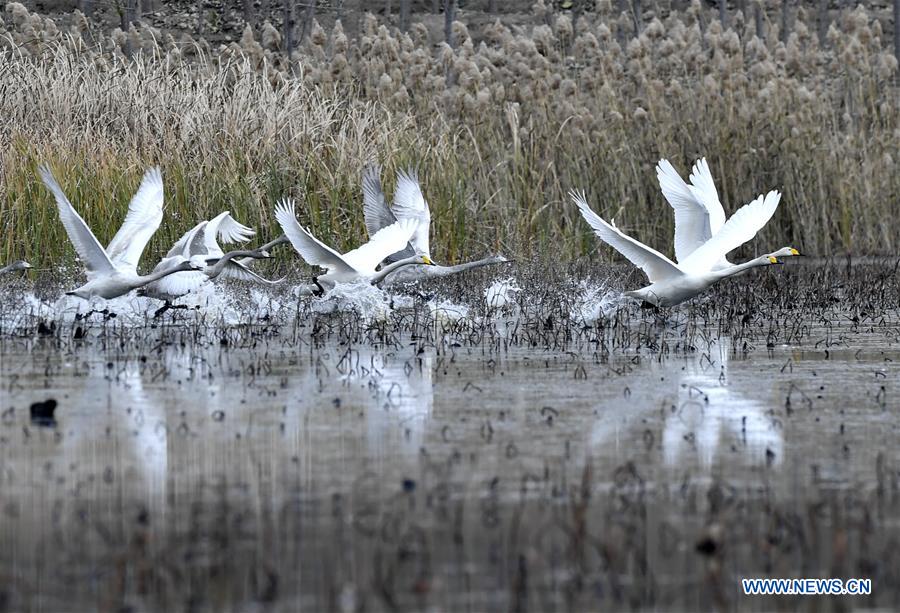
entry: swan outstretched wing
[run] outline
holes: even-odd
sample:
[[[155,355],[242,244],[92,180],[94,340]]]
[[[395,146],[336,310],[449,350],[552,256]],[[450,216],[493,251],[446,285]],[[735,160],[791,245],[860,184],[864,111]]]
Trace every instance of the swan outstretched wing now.
[[[363,171],[362,178],[363,204],[364,215],[367,232],[370,237],[375,235],[380,230],[396,222],[397,220],[387,204],[380,180],[380,166],[374,164],[367,164]]]
[[[251,239],[256,233],[253,229],[237,222],[230,214],[230,212],[226,211],[210,220],[204,233],[205,237],[205,241],[208,253],[218,255],[223,255],[218,240],[225,244],[244,243]]]
[[[662,158],[657,165],[657,176],[662,193],[674,211],[675,219],[675,230],[674,243],[676,258],[679,262],[683,262],[691,253],[711,238],[712,234],[708,209],[695,195],[668,160]]]
[[[198,225],[186,248],[185,257],[190,258],[196,256],[211,256],[215,257],[221,255],[221,250],[217,248],[217,253],[211,253],[208,245],[207,236],[209,233],[209,222],[204,221]]]
[[[176,297],[185,295],[194,292],[210,280],[207,275],[200,271],[180,271],[161,278],[152,284],[149,293],[151,295],[159,295]]]
[[[422,193],[419,181],[415,172],[411,170],[398,172],[396,188],[394,194],[393,213],[397,220],[415,220],[416,226],[410,243],[416,254],[430,256],[429,230],[431,218],[430,209]]]
[[[575,203],[579,208],[583,217],[601,239],[618,251],[633,263],[644,271],[651,283],[661,281],[682,275],[682,270],[673,262],[655,250],[626,235],[613,225],[608,223],[599,217],[588,205],[584,194],[572,191],[570,195]]]
[[[251,269],[247,265],[247,260],[253,261],[253,258],[229,261],[222,273],[222,277],[238,280],[255,282],[265,285],[273,286],[279,284],[284,281],[285,277],[275,280],[270,280],[263,277]]]
[[[694,196],[707,210],[709,217],[709,230],[712,237],[720,230],[726,219],[724,210],[719,198],[706,158],[702,158],[695,163],[689,178],[691,183],[690,190]]]
[[[188,248],[199,230],[204,227],[209,222],[202,221],[186,232],[179,239],[170,249],[166,254],[165,259],[181,256],[188,258],[192,255]]]
[[[84,265],[89,278],[101,274],[111,274],[115,272],[115,267],[104,249],[65,195],[48,166],[43,165],[38,169],[43,182],[53,195],[59,212],[60,219],[79,257]]]
[[[343,255],[343,259],[359,272],[374,273],[377,266],[387,257],[403,249],[409,242],[417,227],[417,221],[413,219],[404,219],[382,229],[372,236],[368,242],[353,250]]]
[[[139,188],[129,204],[129,210],[121,227],[107,247],[107,252],[111,261],[118,267],[136,273],[138,263],[141,255],[147,244],[160,225],[162,219],[164,198],[162,176],[159,167],[153,167],[146,172]]]
[[[355,273],[357,272],[351,264],[346,261],[342,255],[320,241],[298,223],[296,218],[294,201],[290,199],[283,199],[276,204],[275,213],[277,221],[294,248],[308,264],[322,267],[332,272]]]
[[[778,206],[781,195],[778,191],[773,190],[764,196],[760,195],[752,202],[743,206],[735,212],[713,237],[689,256],[681,265],[684,270],[691,273],[699,273],[708,271],[718,261],[739,246],[752,239],[763,226],[770,220]]]

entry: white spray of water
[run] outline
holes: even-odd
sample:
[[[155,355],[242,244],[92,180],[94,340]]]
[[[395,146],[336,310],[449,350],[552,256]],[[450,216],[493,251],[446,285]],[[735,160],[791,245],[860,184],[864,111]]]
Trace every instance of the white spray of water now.
[[[487,306],[491,309],[503,309],[517,306],[516,299],[516,294],[522,291],[514,277],[508,277],[496,281],[487,287],[484,294]]]
[[[429,310],[436,323],[454,323],[469,317],[470,310],[468,306],[459,304],[445,299],[440,301],[429,301],[428,306]]]
[[[578,295],[570,313],[571,319],[591,326],[600,319],[609,317],[629,299],[620,292],[611,290],[604,284],[594,284],[582,280],[579,284]]]
[[[391,300],[389,296],[384,290],[367,283],[348,283],[337,285],[320,298],[313,301],[312,312],[326,314],[341,311],[353,310],[366,320],[373,321],[384,321],[392,311]]]

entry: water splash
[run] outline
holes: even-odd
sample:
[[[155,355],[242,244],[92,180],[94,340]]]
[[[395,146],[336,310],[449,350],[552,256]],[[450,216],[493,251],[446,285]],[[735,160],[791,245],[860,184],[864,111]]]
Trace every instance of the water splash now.
[[[496,281],[486,288],[484,294],[487,306],[491,309],[502,309],[517,306],[516,299],[516,294],[523,291],[514,277],[508,277]]]
[[[366,320],[377,321],[385,320],[393,310],[390,296],[382,289],[367,283],[348,283],[337,285],[320,298],[314,300],[311,308],[314,313],[328,314],[340,311],[353,310]]]
[[[466,305],[457,303],[449,299],[445,299],[440,301],[432,301],[428,303],[429,310],[436,323],[455,323],[470,316],[470,307]]]
[[[610,316],[628,301],[627,297],[619,291],[611,290],[604,284],[596,284],[583,280],[578,285],[578,295],[569,314],[574,321],[582,322],[587,325],[592,325],[599,320]]]

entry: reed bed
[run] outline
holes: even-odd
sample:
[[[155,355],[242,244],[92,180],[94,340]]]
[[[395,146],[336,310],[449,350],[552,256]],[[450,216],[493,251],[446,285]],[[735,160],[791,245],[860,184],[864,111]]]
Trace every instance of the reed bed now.
[[[329,33],[315,23],[309,37],[289,58],[280,53],[281,38],[271,25],[246,30],[240,42],[217,47],[183,36],[178,40],[147,25],[105,36],[80,17],[66,30],[14,3],[7,4],[0,30],[3,64],[0,74],[0,258],[24,257],[42,266],[73,257],[49,196],[36,178],[35,164],[47,159],[100,241],[112,238],[145,166],[161,163],[167,185],[167,215],[147,254],[155,258],[196,221],[227,209],[268,238],[278,232],[271,214],[275,199],[288,194],[300,199],[302,220],[324,239],[348,248],[364,237],[359,174],[366,161],[381,160],[388,192],[395,168],[417,165],[433,212],[435,255],[444,262],[497,250],[520,257],[541,254],[570,259],[595,250],[597,245],[567,199],[568,189],[583,186],[595,208],[644,241],[668,252],[673,220],[656,184],[654,165],[660,157],[669,157],[685,174],[695,157],[708,157],[727,211],[774,187],[785,193],[780,210],[758,240],[768,248],[790,243],[809,253],[896,253],[899,239],[886,220],[895,215],[900,198],[898,69],[878,22],[861,7],[844,14],[821,42],[805,9],[798,11],[790,36],[779,36],[777,18],[763,18],[761,29],[737,13],[726,30],[701,4],[663,16],[648,15],[638,36],[632,23],[602,1],[574,25],[569,16],[547,13],[546,24],[513,30],[495,23],[476,44],[463,23],[453,24],[455,46],[433,45],[425,28],[416,24],[405,34],[366,18],[359,40],[349,41],[339,22]]]

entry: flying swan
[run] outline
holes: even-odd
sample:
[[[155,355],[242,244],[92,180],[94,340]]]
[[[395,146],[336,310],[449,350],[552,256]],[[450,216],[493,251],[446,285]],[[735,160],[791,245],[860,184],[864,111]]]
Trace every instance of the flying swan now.
[[[202,269],[175,273],[145,286],[138,292],[142,295],[163,300],[171,300],[195,291],[204,284],[219,277],[247,280],[268,285],[279,283],[263,278],[247,266],[248,260],[268,258],[270,253],[264,248],[249,250],[235,250],[224,253],[218,242],[229,244],[246,242],[256,234],[254,230],[239,223],[226,211],[207,221],[200,222],[181,237],[154,269],[154,273],[192,260]]]
[[[674,306],[701,293],[719,280],[742,273],[751,268],[781,263],[778,258],[801,255],[795,248],[787,247],[738,265],[728,264],[725,255],[753,238],[774,214],[781,197],[779,192],[773,191],[740,208],[714,235],[701,244],[695,246],[676,264],[660,253],[623,233],[612,223],[608,223],[594,213],[587,203],[585,194],[572,191],[570,195],[584,218],[599,237],[644,271],[651,284],[638,290],[626,292],[627,296],[634,297],[659,307]],[[676,232],[676,245],[690,234]],[[675,251],[684,254],[686,241]]]
[[[388,207],[379,177],[380,169],[377,165],[371,164],[365,167],[362,178],[362,187],[364,199],[364,217],[368,234],[371,238],[380,230],[402,220],[409,219],[415,221],[415,230],[409,243],[401,250],[386,257],[387,262],[394,262],[417,255],[424,255],[430,257],[429,233],[431,216],[429,207],[422,193],[417,174],[412,171],[399,171],[397,175],[397,184],[394,196],[393,207]],[[490,257],[453,266],[409,267],[393,273],[384,281],[387,283],[418,280],[422,278],[452,275],[480,267],[506,262],[506,258],[500,255]]]
[[[196,270],[197,265],[188,261],[168,269],[143,276],[137,274],[137,265],[143,251],[160,224],[163,212],[163,184],[159,167],[150,168],[145,174],[138,191],[132,199],[124,222],[105,250],[67,198],[47,165],[42,165],[39,169],[42,180],[54,196],[61,220],[72,243],[85,268],[88,282],[76,289],[66,293],[89,301],[93,296],[108,299],[117,297],[176,272]]]
[[[343,255],[321,242],[297,222],[294,201],[290,199],[283,199],[276,205],[275,216],[290,243],[308,264],[325,268],[327,273],[313,278],[320,294],[340,283],[351,283],[363,281],[375,285],[392,272],[404,266],[419,264],[430,266],[435,265],[427,255],[414,255],[392,262],[376,272],[376,267],[388,256],[402,250],[412,238],[417,228],[415,220],[411,219],[396,222],[381,229],[371,236],[370,241]]]

